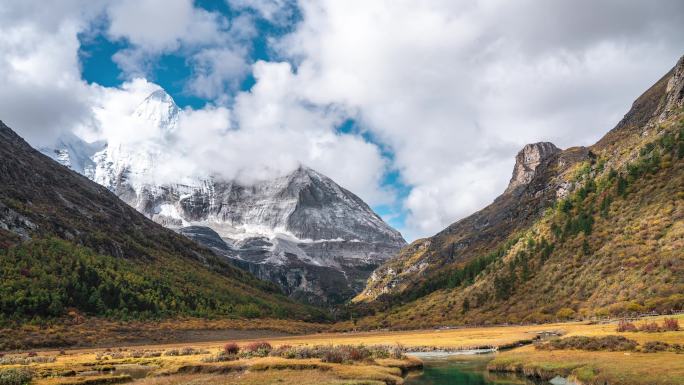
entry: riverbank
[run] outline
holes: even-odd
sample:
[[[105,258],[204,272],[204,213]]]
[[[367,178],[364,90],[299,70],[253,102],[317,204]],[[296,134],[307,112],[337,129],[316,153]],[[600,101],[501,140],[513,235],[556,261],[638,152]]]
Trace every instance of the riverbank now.
[[[502,354],[489,363],[488,370],[495,372],[510,372],[541,380],[549,380],[558,376],[567,378],[574,382],[589,385],[602,385],[606,384],[617,385],[635,385],[684,384],[684,355],[670,352],[656,353],[598,352],[574,351],[544,352],[537,351],[534,347],[525,347],[518,350]]]
[[[665,330],[662,325],[666,321],[662,316],[632,325],[638,330],[626,331],[618,331],[618,325],[611,323],[609,328],[597,328],[580,331],[576,330],[563,336],[560,340],[520,348],[498,354],[487,366],[489,371],[516,373],[533,379],[548,380],[560,376],[578,384],[593,385],[661,385],[684,384],[684,330]],[[684,318],[680,315],[673,319],[681,323]]]

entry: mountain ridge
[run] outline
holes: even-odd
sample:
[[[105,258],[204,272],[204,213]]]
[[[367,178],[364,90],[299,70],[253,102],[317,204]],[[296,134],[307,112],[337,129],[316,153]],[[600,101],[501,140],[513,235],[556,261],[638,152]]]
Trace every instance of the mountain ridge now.
[[[0,287],[1,308],[0,321],[37,317],[60,317],[71,307],[96,316],[139,317],[192,315],[224,315],[258,317],[290,317],[303,319],[322,316],[322,312],[291,302],[273,285],[259,280],[248,273],[231,265],[206,248],[151,221],[118,198],[107,189],[64,167],[34,149],[7,126],[0,122],[0,205],[0,269],[3,273],[3,283]]]
[[[572,316],[581,317],[604,314],[622,314],[639,309],[665,311],[684,306],[684,297],[676,295],[684,286],[684,256],[675,252],[684,248],[682,200],[684,140],[684,60],[682,56],[674,68],[639,97],[622,120],[593,146],[575,147],[541,156],[543,151],[533,151],[535,144],[526,146],[518,155],[509,187],[490,205],[468,217],[456,222],[432,237],[417,241],[402,250],[399,255],[374,272],[362,294],[355,298],[355,312],[369,316],[358,321],[364,328],[373,325],[402,328],[431,324],[470,323],[541,322]],[[632,228],[630,221],[643,228],[643,244],[631,240]],[[630,288],[629,284],[647,291],[642,295]],[[652,281],[637,282],[646,277]],[[537,166],[526,165],[530,160]]]

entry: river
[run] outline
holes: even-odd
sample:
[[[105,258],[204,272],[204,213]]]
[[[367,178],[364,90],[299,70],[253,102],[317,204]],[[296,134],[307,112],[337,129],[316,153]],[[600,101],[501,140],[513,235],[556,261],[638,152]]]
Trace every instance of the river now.
[[[489,354],[463,355],[429,355],[417,354],[424,362],[424,369],[420,372],[412,373],[407,377],[405,385],[496,385],[508,384],[531,385],[542,385],[516,375],[499,374],[491,373],[486,370],[486,365],[495,355],[491,353]]]

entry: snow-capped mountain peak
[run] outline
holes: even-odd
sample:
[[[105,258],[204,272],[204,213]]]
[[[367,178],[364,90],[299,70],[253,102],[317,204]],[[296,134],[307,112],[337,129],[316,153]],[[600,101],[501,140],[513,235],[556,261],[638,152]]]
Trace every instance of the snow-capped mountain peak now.
[[[155,127],[159,128],[162,135],[167,135],[173,132],[177,126],[180,110],[171,96],[162,89],[151,93],[133,112],[133,116],[147,122],[151,122]]]
[[[158,90],[149,95],[132,113],[132,118],[156,130],[159,134],[148,140],[113,141],[95,149],[74,137],[42,151],[69,167],[111,190],[131,206],[162,225],[179,230],[188,226],[193,231],[183,232],[201,242],[212,239],[209,248],[226,241],[226,246],[216,250],[260,277],[279,284],[290,295],[316,303],[340,302],[350,298],[361,290],[373,268],[396,253],[405,243],[400,233],[385,223],[365,202],[327,177],[304,165],[285,175],[249,184],[209,177],[181,177],[161,182],[155,177],[168,156],[165,140],[172,140],[182,112],[165,90]]]

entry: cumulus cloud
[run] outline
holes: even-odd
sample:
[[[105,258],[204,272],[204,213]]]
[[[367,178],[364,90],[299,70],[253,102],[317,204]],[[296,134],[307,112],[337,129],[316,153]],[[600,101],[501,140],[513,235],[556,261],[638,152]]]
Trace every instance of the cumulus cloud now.
[[[248,92],[239,93],[233,109],[211,104],[201,109],[186,108],[180,111],[178,125],[169,131],[136,115],[139,105],[153,92],[159,90],[159,86],[142,78],[136,78],[116,88],[93,86],[93,113],[96,124],[81,127],[77,135],[90,142],[103,140],[113,147],[123,145],[135,151],[155,153],[155,166],[146,177],[161,183],[170,183],[197,178],[217,177],[247,184],[284,175],[303,165],[309,166],[331,177],[343,186],[361,195],[371,204],[390,203],[393,199],[391,193],[380,186],[388,165],[377,146],[356,135],[337,133],[336,128],[348,113],[334,106],[313,106],[293,93],[296,77],[288,63],[275,63],[259,62],[254,68],[255,86]]]
[[[107,8],[108,25],[107,33],[111,39],[127,41],[131,46],[117,52],[113,58],[129,79],[153,74],[156,62],[160,55],[174,53],[185,56],[191,65],[193,74],[186,87],[188,93],[200,97],[212,99],[220,98],[222,103],[230,100],[228,92],[236,90],[240,82],[249,71],[250,40],[257,33],[252,17],[245,15],[238,15],[230,20],[219,12],[211,12],[196,6],[192,0],[126,0],[111,3]]]
[[[45,4],[39,0],[19,2],[4,2],[0,4],[0,81],[0,119],[11,126],[20,127],[24,136],[37,145],[49,143],[61,133],[69,131],[75,125],[89,121],[89,87],[81,80],[77,54],[79,44],[76,33],[84,27],[83,19],[97,12],[98,2],[79,4],[74,1],[67,1],[61,4]]]
[[[491,202],[504,188],[509,179],[515,153],[526,143],[550,139],[560,146],[590,144],[613,126],[635,97],[668,69],[684,51],[681,39],[684,27],[677,19],[684,11],[682,2],[667,1],[657,8],[644,2],[556,2],[456,1],[411,2],[407,1],[302,1],[303,20],[294,33],[278,41],[279,52],[298,64],[297,74],[305,96],[313,103],[338,103],[357,112],[363,125],[391,149],[404,182],[413,187],[405,202],[408,237],[428,235]]]
[[[549,139],[561,147],[593,143],[617,122],[635,97],[656,80],[684,53],[683,2],[664,0],[655,5],[637,0],[565,1],[436,0],[421,2],[398,0],[356,1],[316,0],[225,0],[238,16],[203,9],[191,0],[96,1],[74,0],[47,3],[31,0],[0,3],[0,82],[0,118],[15,127],[34,144],[43,144],[70,130],[86,138],[154,143],[165,155],[160,179],[178,170],[184,174],[214,173],[248,182],[284,173],[304,163],[328,175],[372,204],[392,204],[398,195],[381,182],[388,171],[398,171],[400,181],[411,188],[401,203],[407,220],[402,232],[408,239],[429,235],[491,202],[506,187],[516,152],[526,143]],[[185,91],[208,100],[203,109],[185,108],[173,136],[161,138],[154,128],[131,120],[131,111],[158,86],[151,81],[158,58],[167,53],[184,56],[192,74],[185,80]],[[94,24],[111,39],[127,43],[114,57],[128,81],[117,88],[88,85],[81,78],[78,57],[78,34],[92,30]],[[264,21],[291,33],[267,40],[276,60],[253,62],[252,45]],[[354,118],[357,130],[341,134],[335,127]],[[238,92],[238,87],[250,72],[256,81],[250,90]]]
[[[176,49],[183,43],[194,44],[207,44],[220,38],[221,25],[228,22],[220,14],[211,12],[195,7],[192,0],[123,0],[112,3],[108,8],[109,24],[108,33],[115,39],[126,39],[136,46],[148,51],[162,52]]]

